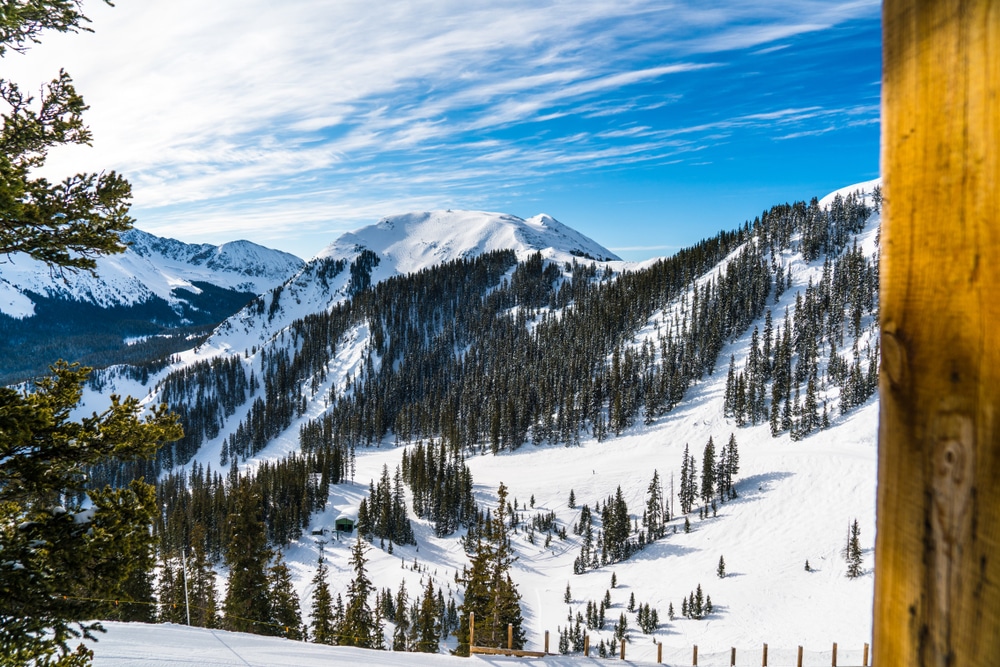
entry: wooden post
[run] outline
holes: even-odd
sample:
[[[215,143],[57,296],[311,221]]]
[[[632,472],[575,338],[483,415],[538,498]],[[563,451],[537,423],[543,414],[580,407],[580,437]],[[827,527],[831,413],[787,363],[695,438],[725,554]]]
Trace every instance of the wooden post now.
[[[693,652],[692,663],[693,667],[697,667],[698,663],[698,649],[697,645],[693,645]]]
[[[883,4],[882,166],[885,206],[881,237],[880,300],[881,340],[880,404],[872,664],[922,667],[995,664],[1000,654],[1000,486],[996,482],[1000,458],[1000,181],[1000,7],[994,0],[885,0]]]
[[[869,644],[865,642],[863,652],[863,667],[868,667],[869,651]]]
[[[837,644],[838,643],[834,642],[832,648],[832,667],[837,667]]]
[[[620,641],[620,659],[624,661],[625,659],[625,649],[626,641],[623,637]]]
[[[731,647],[731,660],[730,667],[734,667],[736,663],[736,651],[735,647]]]
[[[585,634],[584,639],[584,656],[589,658],[590,642],[590,638],[588,634]]]
[[[798,646],[797,659],[797,667],[802,667],[803,663],[803,648],[802,646]]]
[[[470,612],[469,617],[469,636],[470,656],[471,654],[471,648],[476,645],[474,641],[475,623],[475,619],[474,612]]]
[[[544,651],[547,655],[549,652],[549,632],[547,629],[544,634]]]
[[[513,635],[512,624],[509,623],[507,630],[507,648],[512,650],[513,639]]]
[[[657,664],[662,664],[662,655],[663,647],[662,642],[657,642]]]
[[[768,663],[768,647],[766,643],[763,644],[762,659],[762,667],[767,667]]]

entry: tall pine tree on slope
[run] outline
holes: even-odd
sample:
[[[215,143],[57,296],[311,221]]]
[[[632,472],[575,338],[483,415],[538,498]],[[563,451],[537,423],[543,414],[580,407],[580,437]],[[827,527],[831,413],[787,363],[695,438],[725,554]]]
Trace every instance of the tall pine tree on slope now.
[[[366,543],[359,534],[351,553],[351,562],[355,575],[348,588],[348,600],[338,635],[340,645],[372,648],[376,646],[376,632],[381,633],[381,628],[374,623],[369,598],[374,587],[366,572]]]
[[[336,634],[337,630],[333,605],[333,600],[327,577],[328,569],[326,565],[321,546],[318,558],[317,570],[312,581],[313,590],[312,597],[311,620],[312,641],[316,643],[332,645],[336,644]]]
[[[224,603],[225,628],[234,631],[270,634],[270,586],[265,567],[271,556],[271,552],[267,545],[260,497],[248,481],[240,479],[236,491],[236,505],[234,514],[231,518],[232,524],[231,532],[225,555],[225,562],[230,571]]]
[[[523,621],[520,606],[520,596],[509,574],[511,566],[516,559],[511,546],[508,533],[510,520],[507,501],[507,487],[501,483],[498,492],[498,506],[490,521],[485,538],[481,530],[473,553],[471,566],[463,582],[466,588],[461,610],[459,629],[455,633],[458,639],[457,655],[469,656],[469,613],[475,613],[475,642],[477,646],[501,647],[506,646],[508,624],[512,626],[514,649],[523,648],[525,639],[522,627]]]
[[[274,564],[269,568],[271,622],[280,636],[295,640],[302,640],[304,637],[298,596],[294,589],[290,571],[283,558],[283,554],[279,551],[276,556]]]

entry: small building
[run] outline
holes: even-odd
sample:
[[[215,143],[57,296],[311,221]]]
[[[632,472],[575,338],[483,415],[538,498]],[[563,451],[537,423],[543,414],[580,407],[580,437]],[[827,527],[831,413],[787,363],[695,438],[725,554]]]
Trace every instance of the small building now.
[[[357,509],[353,508],[342,511],[335,520],[335,530],[339,533],[347,533],[349,534],[353,532],[357,523],[358,514]]]

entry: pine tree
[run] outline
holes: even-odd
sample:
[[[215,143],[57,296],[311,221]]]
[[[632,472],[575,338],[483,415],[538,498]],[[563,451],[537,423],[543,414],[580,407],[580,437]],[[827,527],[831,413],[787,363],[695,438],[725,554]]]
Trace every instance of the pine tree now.
[[[187,562],[189,571],[189,600],[191,608],[191,619],[192,625],[210,628],[218,627],[218,605],[216,587],[216,575],[206,549],[206,532],[204,526],[198,522],[192,529],[191,534],[192,553]]]
[[[726,568],[725,564],[724,557],[720,555],[720,557],[717,569],[717,574],[720,579],[725,578],[726,574]]]
[[[354,578],[348,586],[348,598],[344,612],[344,619],[339,630],[339,644],[347,646],[355,646],[363,648],[374,648],[376,627],[373,623],[369,599],[371,593],[374,588],[365,570],[366,562],[365,556],[366,548],[364,540],[359,535],[352,549],[351,564],[354,570]]]
[[[476,620],[476,645],[496,647],[506,646],[508,623],[513,627],[513,648],[522,648],[525,640],[522,628],[523,621],[520,606],[520,596],[509,574],[510,568],[516,558],[511,547],[508,533],[511,521],[505,485],[501,484],[498,490],[498,508],[488,523],[486,534],[478,535],[468,572],[462,580],[466,587],[464,600],[461,608],[460,625],[456,633],[458,640],[457,655],[469,656],[469,633],[468,618],[470,613],[474,613]]]
[[[53,376],[39,380],[31,393],[0,387],[0,531],[0,646],[8,647],[7,657],[15,664],[50,658],[82,661],[88,649],[71,650],[68,643],[81,634],[88,635],[100,625],[88,622],[100,615],[100,605],[82,598],[103,597],[131,579],[139,584],[130,595],[146,597],[151,540],[149,527],[157,510],[154,489],[138,480],[123,489],[87,489],[87,471],[97,464],[113,460],[128,461],[151,456],[162,442],[179,439],[181,432],[176,420],[161,409],[140,421],[138,400],[113,398],[109,409],[77,423],[70,421],[71,412],[79,402],[89,370],[60,363],[52,367]],[[90,509],[83,504],[89,496]]]
[[[713,440],[710,436],[704,450],[702,470],[701,499],[707,504],[711,499],[714,493],[715,487],[715,450]]]
[[[860,576],[862,572],[862,551],[860,543],[860,530],[856,518],[852,524],[851,528],[848,552],[848,565],[847,576],[852,579]]]
[[[271,556],[267,543],[262,515],[262,502],[258,492],[248,480],[241,479],[234,491],[234,511],[230,518],[232,523],[229,541],[226,548],[225,561],[230,572],[223,605],[225,616],[224,622],[226,629],[241,632],[265,633],[270,621],[270,596],[268,579],[265,567]]]
[[[278,635],[295,640],[303,640],[301,613],[298,596],[295,591],[289,570],[283,559],[283,553],[279,550],[275,557],[275,561],[269,570],[271,622]]]
[[[654,475],[647,489],[647,499],[645,517],[645,523],[647,530],[647,543],[662,538],[666,533],[666,525],[669,519],[665,504],[663,491],[657,471],[654,468]]]
[[[430,653],[437,653],[439,649],[440,626],[437,611],[432,579],[429,577],[421,599],[417,623],[417,632],[418,638],[415,649],[417,652]]]
[[[409,603],[405,583],[402,579],[395,600],[395,615],[393,621],[395,625],[392,647],[392,651],[408,651],[410,646],[408,639],[410,628],[410,624],[408,610]]]
[[[314,643],[333,645],[337,643],[338,624],[336,620],[332,602],[332,598],[327,577],[327,568],[321,546],[317,562],[317,569],[312,581],[313,591],[312,595],[311,624],[311,636]]]

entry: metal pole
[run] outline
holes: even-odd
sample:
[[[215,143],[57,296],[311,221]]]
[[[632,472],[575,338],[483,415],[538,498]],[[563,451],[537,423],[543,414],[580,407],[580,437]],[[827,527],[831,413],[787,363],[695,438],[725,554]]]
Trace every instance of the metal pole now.
[[[190,614],[188,589],[188,585],[186,563],[186,549],[182,547],[182,569],[184,585],[185,605],[187,624],[189,626],[191,625]]]

